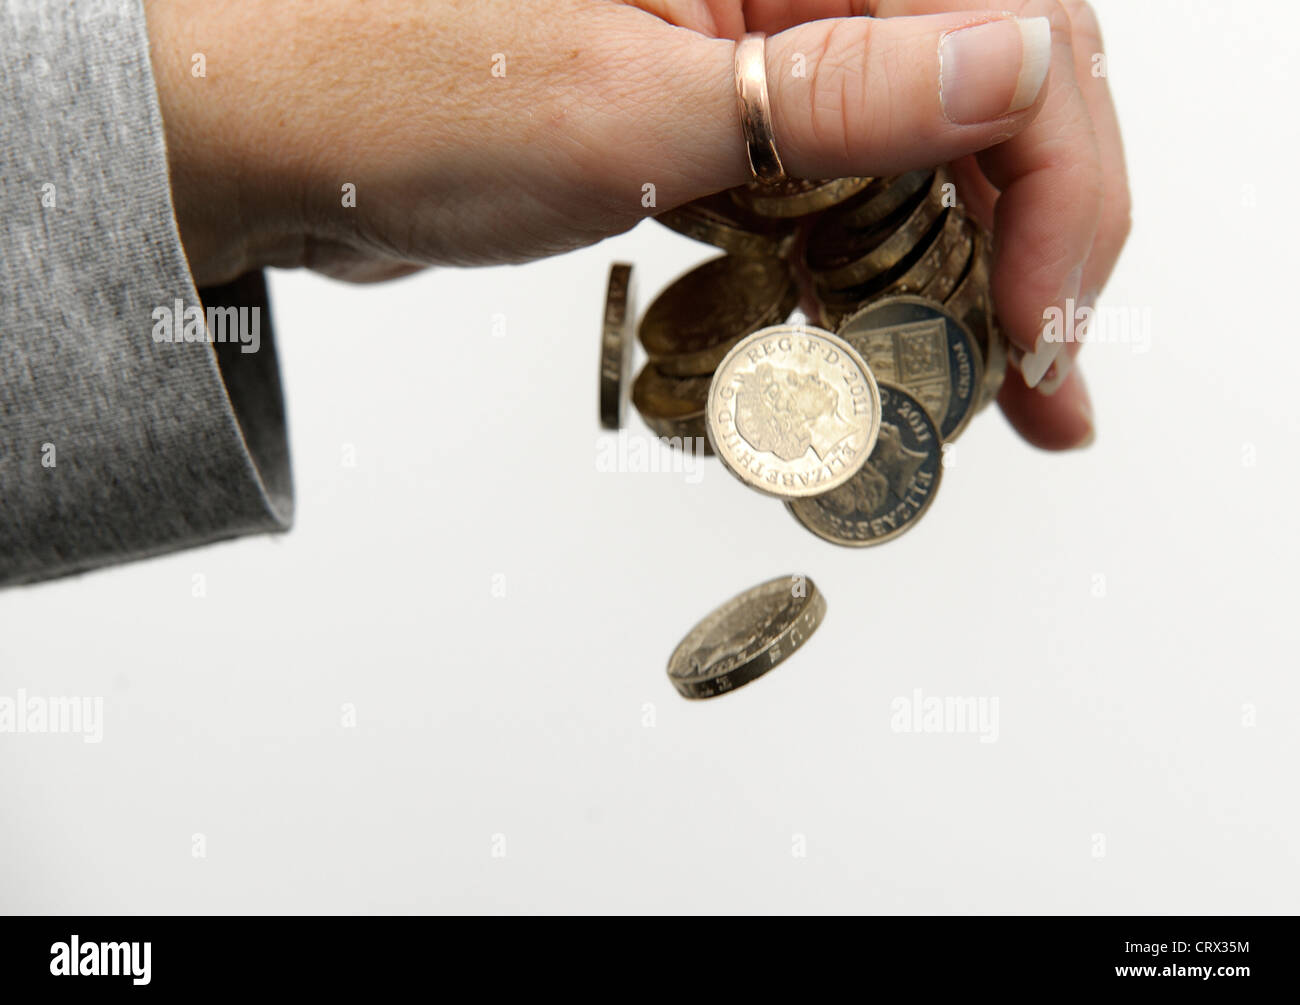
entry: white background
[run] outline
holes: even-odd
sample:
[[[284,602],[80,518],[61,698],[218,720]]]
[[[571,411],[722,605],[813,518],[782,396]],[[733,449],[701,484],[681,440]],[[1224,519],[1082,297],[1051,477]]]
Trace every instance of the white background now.
[[[0,909],[7,912],[808,911],[895,912],[1294,912],[1300,905],[1297,802],[1297,388],[1295,129],[1297,4],[1099,0],[1135,192],[1135,232],[1105,302],[1151,311],[1153,346],[1093,345],[1083,357],[1097,412],[1098,444],[1087,453],[1050,457],[1020,443],[996,411],[983,414],[961,441],[933,509],[914,533],[882,549],[840,552],[805,533],[776,503],[747,491],[712,461],[696,486],[675,475],[597,471],[596,353],[606,267],[617,258],[636,263],[643,302],[710,250],[649,223],[591,250],[519,268],[434,272],[392,285],[357,289],[305,274],[275,274],[272,292],[288,392],[299,518],[290,536],[247,540],[0,595],[0,694],[103,695],[107,724],[99,746],[65,735],[0,735]],[[828,620],[801,654],[752,686],[715,702],[685,703],[665,680],[667,655],[695,620],[745,586],[796,570],[812,575],[829,600]],[[997,697],[999,739],[892,731],[891,701],[920,687],[929,695]],[[195,573],[206,577],[207,597],[191,596]]]

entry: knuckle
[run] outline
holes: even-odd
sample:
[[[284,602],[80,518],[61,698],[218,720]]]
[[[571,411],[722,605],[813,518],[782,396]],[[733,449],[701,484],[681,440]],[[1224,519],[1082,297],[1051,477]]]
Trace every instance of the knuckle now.
[[[848,156],[854,140],[873,135],[876,126],[874,109],[889,107],[888,94],[875,94],[867,101],[867,61],[869,51],[875,59],[885,54],[872,52],[873,25],[867,20],[840,19],[830,22],[813,37],[817,40],[808,54],[808,80],[803,100],[806,104],[805,117],[811,140],[824,151],[837,150]]]

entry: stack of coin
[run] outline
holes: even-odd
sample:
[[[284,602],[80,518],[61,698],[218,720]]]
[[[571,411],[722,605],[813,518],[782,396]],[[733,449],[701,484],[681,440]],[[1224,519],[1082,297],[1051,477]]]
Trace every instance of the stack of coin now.
[[[670,210],[656,219],[679,232],[726,252],[679,277],[653,301],[635,330],[648,359],[631,388],[631,399],[649,428],[675,446],[707,442],[747,484],[787,499],[800,522],[830,541],[857,546],[893,539],[916,522],[937,489],[937,473],[922,494],[895,479],[909,472],[928,480],[943,444],[958,438],[976,413],[995,399],[1006,373],[1007,349],[990,307],[990,236],[959,204],[948,170],[939,168],[890,177],[753,183]],[[880,450],[899,454],[893,459],[837,454],[828,462],[816,445],[851,417],[840,411],[832,422],[785,414],[763,420],[778,426],[807,420],[819,428],[780,434],[757,430],[752,407],[742,414],[756,440],[747,439],[736,426],[709,428],[722,419],[708,408],[709,388],[725,359],[740,346],[771,354],[774,334],[799,304],[823,327],[800,329],[815,340],[836,335],[864,364],[872,386],[888,390],[874,406],[885,411]],[[602,417],[607,427],[626,393],[626,378],[612,376],[629,351],[629,298],[612,272],[602,362]],[[744,378],[762,383],[769,397],[794,409],[822,399],[818,383],[828,375],[779,366],[769,357],[767,367]],[[797,471],[785,471],[769,443],[807,451]],[[823,493],[838,516],[818,520],[812,498]],[[848,528],[850,516],[860,524],[873,513],[878,526]],[[903,520],[897,508],[905,498],[918,502]],[[832,485],[835,473],[851,468],[854,477]],[[916,461],[918,445],[925,445],[925,462]],[[843,350],[822,348],[846,360]],[[764,478],[785,479],[773,488]]]
[[[1007,371],[1007,347],[991,308],[991,236],[961,207],[948,171],[938,168],[889,177],[755,183],[702,199],[657,216],[662,225],[725,252],[679,277],[652,302],[635,331],[648,359],[631,389],[632,403],[651,430],[674,445],[706,441],[728,469],[750,488],[781,499],[800,524],[829,543],[859,548],[894,540],[914,527],[931,506],[943,474],[943,446],[959,437],[975,415],[997,397]],[[634,320],[620,275],[611,277],[602,355],[601,415],[609,429],[627,393],[624,371]],[[722,694],[757,675],[718,673],[727,660],[683,664],[679,651],[669,669],[674,685],[689,698]],[[797,305],[821,326],[785,324]]]

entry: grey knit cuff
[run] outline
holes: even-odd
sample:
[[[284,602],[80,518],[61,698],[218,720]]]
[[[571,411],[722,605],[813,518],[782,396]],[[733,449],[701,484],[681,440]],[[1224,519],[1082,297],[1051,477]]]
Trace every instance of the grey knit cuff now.
[[[264,281],[259,273],[200,296],[189,272],[173,213],[163,130],[140,0],[0,0],[0,218],[5,222],[0,244],[0,586],[28,582],[241,535],[289,528],[293,499],[280,381]]]

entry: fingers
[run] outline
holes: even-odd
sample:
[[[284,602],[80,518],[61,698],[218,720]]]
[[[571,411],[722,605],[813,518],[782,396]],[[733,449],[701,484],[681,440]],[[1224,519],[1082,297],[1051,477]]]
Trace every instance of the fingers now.
[[[1075,81],[1069,20],[1056,0],[1028,0],[1030,9],[1051,9],[1054,42],[1053,81],[1042,116],[1020,135],[980,155],[981,167],[1001,192],[995,216],[995,262],[992,286],[1001,319],[1011,340],[1025,353],[1019,365],[1026,385],[1035,388],[1063,350],[1062,342],[1047,342],[1043,335],[1045,309],[1079,300],[1099,223],[1103,192],[1100,152],[1087,107]]]
[[[1103,181],[1103,195],[1101,219],[1082,285],[1082,303],[1093,304],[1114,268],[1131,229],[1131,200],[1122,140],[1115,108],[1108,84],[1106,59],[1102,42],[1100,25],[1090,5],[1082,0],[1063,0],[1070,18],[1077,79],[1098,139]]]
[[[1062,0],[1070,18],[1076,77],[1096,133],[1101,160],[1103,191],[1100,221],[1089,258],[1085,266],[1080,296],[1076,309],[1095,308],[1099,295],[1115,266],[1130,231],[1131,202],[1121,134],[1107,79],[1107,70],[1099,23],[1090,5],[1084,0]],[[1037,388],[1040,394],[1051,396],[1062,386],[1081,348],[1078,343],[1066,343]]]
[[[1089,108],[1077,79],[1077,61],[1069,13],[1059,0],[1011,0],[1010,6],[1021,16],[1046,16],[1052,25],[1053,50],[1050,80],[1040,113],[1023,131],[979,155],[979,166],[1000,193],[995,214],[995,263],[992,284],[1000,318],[1012,343],[1020,350],[1016,355],[1026,386],[1036,387],[1051,369],[1064,346],[1044,339],[1045,312],[1050,306],[1065,310],[1067,298],[1080,301],[1100,226],[1106,184],[1101,147]],[[879,0],[878,14],[888,16],[961,8],[964,0]]]
[[[865,14],[869,0],[634,0],[635,5],[662,18],[672,24],[688,28],[710,36],[735,40],[748,30],[774,34],[801,23],[831,18],[841,18]]]
[[[761,31],[774,34],[800,24],[824,19],[853,17],[867,14],[868,0],[747,0],[743,3],[745,23],[749,31]],[[741,0],[731,0],[739,5]]]
[[[714,38],[738,39],[745,29],[739,0],[634,0],[633,5],[660,18],[670,24],[689,29]]]
[[[801,178],[891,174],[945,162],[986,147],[999,138],[1027,127],[1046,77],[1050,40],[1046,24],[996,15],[963,13],[888,20],[849,18],[818,21],[793,27],[767,39],[768,83],[778,148],[788,172]]]
[[[789,175],[816,178],[891,174],[942,163],[974,152],[1025,128],[1037,112],[1051,54],[1050,33],[1045,22],[1018,20],[999,13],[965,13],[877,21],[863,17],[822,20],[796,26],[767,38],[767,75],[777,147]],[[640,170],[648,163],[662,166],[669,189],[660,188],[661,208],[746,182],[749,172],[736,109],[732,44],[660,25],[637,41],[636,60],[653,61],[657,71],[654,114],[621,120],[612,144],[626,154],[645,151]],[[636,78],[624,86],[644,88],[644,78]],[[665,76],[659,68],[668,65],[676,71]]]
[[[1080,371],[1076,368],[1070,371],[1055,394],[1047,397],[1028,387],[1016,373],[1009,374],[999,395],[999,404],[1012,425],[1025,440],[1042,449],[1057,451],[1085,447],[1091,444],[1095,435],[1091,403]]]
[[[961,195],[964,206],[968,213],[991,233],[993,229],[996,203],[1000,193],[987,179],[980,168],[976,157],[971,155],[953,162],[950,166],[950,173]]]

